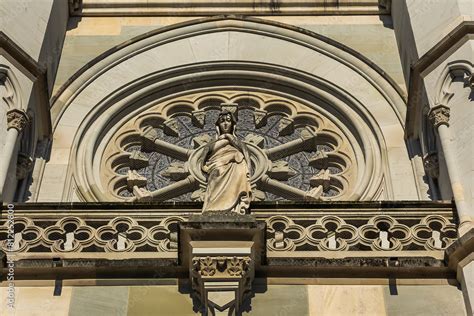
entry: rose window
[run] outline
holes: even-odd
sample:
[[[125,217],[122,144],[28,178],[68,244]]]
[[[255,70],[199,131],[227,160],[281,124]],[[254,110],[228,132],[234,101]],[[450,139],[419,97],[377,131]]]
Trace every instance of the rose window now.
[[[215,123],[220,110],[225,109],[234,112],[237,119],[235,134],[247,144],[250,154],[250,176],[254,200],[337,200],[347,198],[351,183],[357,178],[357,171],[354,167],[355,153],[344,133],[330,120],[308,105],[274,95],[261,93],[255,94],[232,91],[221,91],[210,95],[197,93],[166,102],[159,103],[124,124],[113,136],[106,149],[102,165],[107,172],[102,173],[102,180],[116,199],[132,201],[152,200],[159,201],[201,201],[206,188],[206,177],[202,170],[204,145],[216,137]]]

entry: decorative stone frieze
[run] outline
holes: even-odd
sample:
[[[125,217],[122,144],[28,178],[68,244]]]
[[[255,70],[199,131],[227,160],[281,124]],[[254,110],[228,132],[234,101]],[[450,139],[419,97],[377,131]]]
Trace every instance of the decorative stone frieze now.
[[[442,125],[450,126],[449,125],[450,111],[449,107],[442,105],[437,105],[430,110],[428,114],[428,118],[435,128],[437,128]]]
[[[427,154],[423,158],[423,164],[427,175],[434,179],[438,178],[439,174],[439,167],[438,154],[435,152]]]
[[[26,112],[23,111],[18,109],[13,109],[7,112],[7,117],[8,129],[14,128],[18,130],[18,132],[21,132],[29,122],[29,118]]]
[[[299,215],[283,212],[293,206],[283,205],[279,211],[261,211],[257,208],[252,210],[259,224],[266,226],[266,248],[268,252],[278,253],[306,251],[322,251],[327,252],[348,251],[386,251],[397,250],[401,251],[443,249],[450,245],[456,238],[457,229],[452,214],[452,209],[423,208],[418,204],[403,208],[383,207],[384,215],[380,215],[379,208],[359,210],[348,206],[341,206],[346,212],[337,216],[333,210],[326,211],[322,209],[306,210]],[[95,215],[91,212],[80,213],[76,216],[64,216],[61,211],[53,217],[46,217],[40,210],[35,216],[30,213],[23,215],[17,209],[15,219],[19,224],[16,229],[19,238],[17,251],[28,253],[42,252],[47,253],[74,252],[87,254],[92,252],[111,253],[157,252],[163,254],[174,254],[178,248],[178,226],[189,218],[190,210],[161,210],[150,218],[148,214],[136,214],[133,210],[117,215],[116,211]],[[0,238],[8,229],[8,222],[0,222]],[[232,257],[237,254],[210,254],[211,257]],[[218,230],[216,234],[222,237],[227,228]],[[200,211],[200,204],[196,203],[196,213]],[[204,238],[205,234],[199,233],[198,238]],[[1,244],[0,249],[6,249],[6,245]],[[180,235],[180,241],[186,236]],[[197,257],[206,257],[201,253]],[[379,207],[378,203],[373,205]]]

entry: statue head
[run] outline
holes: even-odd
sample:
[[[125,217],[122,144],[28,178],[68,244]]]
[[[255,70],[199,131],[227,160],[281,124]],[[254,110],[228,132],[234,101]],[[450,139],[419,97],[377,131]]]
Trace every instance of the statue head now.
[[[235,127],[236,123],[236,120],[232,112],[225,110],[223,110],[219,115],[216,122],[216,127],[219,135],[226,134],[233,134],[234,132]]]

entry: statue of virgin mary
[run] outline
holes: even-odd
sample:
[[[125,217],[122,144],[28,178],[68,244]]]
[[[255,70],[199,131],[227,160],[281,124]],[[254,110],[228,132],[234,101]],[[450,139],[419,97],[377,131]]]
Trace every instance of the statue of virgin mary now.
[[[228,111],[221,111],[216,122],[217,135],[216,139],[209,143],[206,147],[204,154],[204,163],[202,169],[207,176],[207,187],[204,199],[203,212],[212,211],[230,211],[245,214],[249,207],[252,196],[251,191],[249,169],[250,160],[248,150],[245,144],[237,138],[234,132],[236,123],[233,113]]]

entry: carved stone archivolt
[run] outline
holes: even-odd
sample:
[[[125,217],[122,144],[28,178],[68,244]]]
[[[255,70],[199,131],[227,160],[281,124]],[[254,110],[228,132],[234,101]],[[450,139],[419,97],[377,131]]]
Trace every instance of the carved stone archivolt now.
[[[335,200],[349,198],[358,174],[356,150],[336,124],[303,104],[269,94],[255,94],[232,91],[221,91],[210,94],[202,93],[190,95],[157,105],[142,113],[136,118],[125,123],[114,135],[106,148],[101,167],[103,171],[101,178],[113,198],[126,201],[156,200],[202,201],[208,180],[202,169],[206,145],[216,136],[215,124],[218,113],[223,109],[232,111],[238,119],[235,134],[245,143],[250,155],[250,180],[254,200]]]

